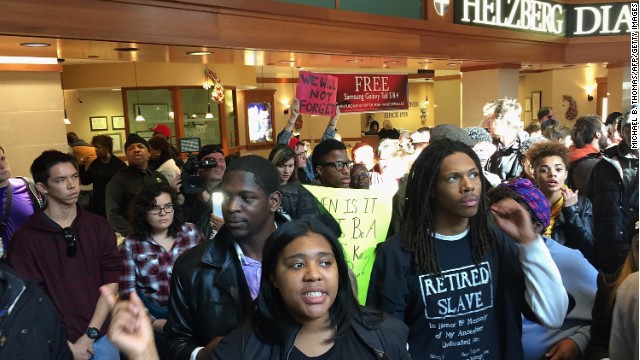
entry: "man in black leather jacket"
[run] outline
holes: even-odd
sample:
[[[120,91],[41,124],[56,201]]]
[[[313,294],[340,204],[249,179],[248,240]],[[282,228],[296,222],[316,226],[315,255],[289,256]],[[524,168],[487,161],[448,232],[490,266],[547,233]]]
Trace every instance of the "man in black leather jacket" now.
[[[262,157],[249,155],[239,158],[228,166],[222,182],[223,201],[222,208],[225,223],[213,240],[197,246],[182,254],[175,263],[171,283],[168,319],[165,328],[167,350],[163,357],[184,360],[206,358],[222,338],[239,325],[244,317],[249,315],[252,303],[258,292],[261,273],[262,248],[266,240],[276,227],[287,220],[276,212],[280,205],[279,176],[274,165]]]

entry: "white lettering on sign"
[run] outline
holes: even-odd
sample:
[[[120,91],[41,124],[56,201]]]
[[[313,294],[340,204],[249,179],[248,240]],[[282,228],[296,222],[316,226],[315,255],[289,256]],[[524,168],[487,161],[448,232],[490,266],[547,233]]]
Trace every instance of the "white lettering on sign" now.
[[[553,4],[535,0],[506,0],[506,2],[499,0],[462,0],[462,13],[461,22],[483,25],[487,25],[525,30],[530,30],[561,35],[564,33],[564,10],[562,4]]]
[[[384,76],[355,76],[356,87],[355,90],[356,92],[363,91],[373,91],[377,92],[382,91],[389,91],[388,77]]]
[[[587,6],[578,6],[574,7],[576,19],[576,28],[573,34],[576,35],[603,34],[618,34],[622,32],[621,28],[626,25],[626,33],[630,33],[632,22],[630,3],[623,6],[612,27],[610,23],[610,12],[613,5]],[[587,27],[585,19],[589,17],[590,28],[584,29]]]

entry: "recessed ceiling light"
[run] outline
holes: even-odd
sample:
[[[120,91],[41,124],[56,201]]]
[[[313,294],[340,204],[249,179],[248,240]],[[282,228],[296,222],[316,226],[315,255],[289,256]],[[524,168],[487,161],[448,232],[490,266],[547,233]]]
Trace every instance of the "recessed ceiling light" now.
[[[115,51],[122,52],[135,52],[140,51],[140,49],[135,47],[118,47],[120,48],[116,48],[112,49]]]
[[[194,56],[204,56],[213,54],[209,51],[190,51],[185,53],[187,54],[185,55]]]
[[[21,43],[20,46],[29,47],[48,47],[52,45],[50,43],[36,42],[27,42],[25,43]]]
[[[351,63],[359,63],[365,61],[361,59],[348,59],[350,60],[346,60],[346,62]]]
[[[41,57],[33,57],[11,56],[0,56],[0,64],[34,64],[45,65],[58,64],[57,58]]]

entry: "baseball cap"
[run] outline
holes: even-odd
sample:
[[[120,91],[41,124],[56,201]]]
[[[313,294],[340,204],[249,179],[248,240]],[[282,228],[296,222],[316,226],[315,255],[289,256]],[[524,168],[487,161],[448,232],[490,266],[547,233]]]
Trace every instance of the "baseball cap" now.
[[[155,128],[151,128],[149,129],[155,133],[159,133],[163,135],[168,138],[172,137],[171,136],[171,132],[170,128],[166,125],[162,124],[158,124]]]

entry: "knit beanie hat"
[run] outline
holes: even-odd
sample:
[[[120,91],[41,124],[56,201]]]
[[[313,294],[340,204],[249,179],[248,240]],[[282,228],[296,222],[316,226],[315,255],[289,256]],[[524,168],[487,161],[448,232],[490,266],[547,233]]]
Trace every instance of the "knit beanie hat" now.
[[[505,186],[510,188],[516,192],[536,215],[538,219],[545,228],[549,226],[550,220],[550,207],[548,201],[542,192],[527,179],[521,178],[516,178],[512,180],[501,184],[498,186]]]
[[[148,142],[140,136],[138,134],[132,133],[128,136],[127,140],[124,145],[124,149],[126,152],[126,150],[129,146],[133,144],[140,143],[146,146],[148,150],[150,150],[150,146]]]
[[[468,146],[472,148],[476,143],[469,136],[464,130],[459,127],[453,125],[445,124],[434,126],[430,131],[431,137],[431,141],[436,141],[442,139],[446,139],[463,143]]]

